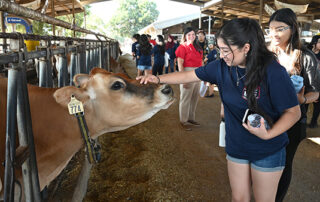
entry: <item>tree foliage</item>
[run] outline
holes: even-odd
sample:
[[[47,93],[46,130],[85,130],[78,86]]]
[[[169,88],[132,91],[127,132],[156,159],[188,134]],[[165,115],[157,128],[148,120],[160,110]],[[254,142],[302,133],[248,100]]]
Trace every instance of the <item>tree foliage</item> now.
[[[52,25],[50,24],[45,23],[37,21],[33,21],[32,26],[33,24],[33,32],[34,34],[43,35],[51,35],[52,33]],[[66,29],[62,27],[57,26],[55,27],[56,33],[56,35],[59,35],[72,37],[73,35],[73,30]],[[75,22],[76,26],[84,28],[85,19],[84,16],[84,12],[80,12],[82,13],[76,13],[75,16]],[[67,15],[55,17],[58,19],[69,23],[72,24],[73,18],[71,13],[70,15]],[[90,16],[89,8],[91,8],[89,6],[85,6],[86,17]],[[76,32],[76,37],[80,37],[82,34],[83,33]]]
[[[148,25],[152,23],[158,18],[159,12],[156,7],[156,3],[152,1],[148,0],[120,0],[119,3],[120,3],[119,7],[115,13],[112,17],[109,23],[110,27],[114,33],[118,34],[122,37],[130,37],[141,29]]]

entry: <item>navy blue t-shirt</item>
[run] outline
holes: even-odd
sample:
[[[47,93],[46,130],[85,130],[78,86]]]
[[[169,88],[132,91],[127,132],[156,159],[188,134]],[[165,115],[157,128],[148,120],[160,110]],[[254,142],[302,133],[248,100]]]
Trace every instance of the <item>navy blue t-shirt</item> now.
[[[245,74],[245,68],[228,67],[224,61],[221,59],[212,62],[195,70],[197,77],[202,80],[218,85],[219,90],[224,107],[224,112],[226,128],[226,153],[235,158],[246,159],[251,161],[261,159],[274,153],[286,146],[288,142],[288,138],[286,133],[281,134],[278,136],[269,140],[263,140],[247,131],[242,125],[242,119],[248,106],[244,84],[244,78],[240,80],[238,87],[237,82],[236,69],[238,72],[239,79]],[[287,109],[298,105],[297,97],[292,83],[285,69],[277,61],[273,61],[268,65],[267,72],[267,79],[257,88],[256,93],[257,101],[260,109],[261,109],[275,122],[279,119],[283,112]]]
[[[140,57],[138,61],[138,65],[149,66],[151,66],[151,51],[149,55],[145,55],[141,53],[140,49],[138,47],[137,52],[137,56],[139,56]]]
[[[166,51],[169,55],[170,56],[170,60],[174,60],[176,58],[175,51],[176,49],[174,45],[172,48],[168,48]]]
[[[210,52],[207,56],[208,60],[207,63],[209,63],[217,59],[217,54],[218,54],[216,50],[214,49],[211,51]]]
[[[162,54],[161,55],[159,45],[156,45],[152,50],[152,54],[154,54],[154,64],[157,65],[161,66],[162,65],[163,67],[164,63],[164,53]]]
[[[137,53],[137,46],[139,43],[138,42],[134,42],[132,45],[132,51],[135,55],[136,57]]]

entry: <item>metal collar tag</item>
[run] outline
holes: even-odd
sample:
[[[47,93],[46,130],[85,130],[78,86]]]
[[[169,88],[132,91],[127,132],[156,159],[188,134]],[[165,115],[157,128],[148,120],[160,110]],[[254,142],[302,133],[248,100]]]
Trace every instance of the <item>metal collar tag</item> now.
[[[90,164],[99,162],[101,154],[100,153],[100,145],[97,144],[96,141],[91,138],[90,137],[87,125],[85,119],[84,114],[84,110],[82,102],[76,99],[74,95],[71,96],[71,101],[69,102],[68,107],[70,115],[75,115],[78,121],[79,126],[82,137],[84,139],[87,155],[88,160]]]

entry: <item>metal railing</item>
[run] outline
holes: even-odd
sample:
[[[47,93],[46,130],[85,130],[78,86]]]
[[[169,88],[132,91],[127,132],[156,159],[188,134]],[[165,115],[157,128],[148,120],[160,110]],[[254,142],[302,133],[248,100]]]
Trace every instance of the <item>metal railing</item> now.
[[[44,87],[53,87],[53,78],[54,68],[53,58],[57,58],[56,67],[57,71],[59,72],[57,86],[60,87],[67,85],[72,85],[72,79],[75,74],[80,73],[88,73],[94,67],[98,66],[110,71],[110,57],[117,58],[118,54],[119,46],[118,42],[106,36],[78,27],[57,19],[50,17],[27,8],[22,7],[17,4],[4,0],[0,0],[0,11],[31,19],[40,21],[59,26],[76,31],[95,35],[97,40],[55,36],[42,36],[29,34],[9,33],[0,33],[0,39],[9,40],[8,46],[6,43],[2,44],[3,54],[0,54],[0,66],[5,67],[8,74],[7,109],[6,126],[5,172],[4,183],[4,201],[14,201],[15,183],[15,174],[14,169],[17,164],[15,157],[16,153],[19,149],[31,154],[21,161],[21,166],[23,170],[24,188],[26,201],[33,201],[38,202],[42,201],[40,194],[40,189],[37,170],[35,148],[33,140],[33,136],[26,75],[27,70],[26,63],[29,61],[35,61],[35,69],[37,69],[39,80],[39,86]],[[40,41],[40,46],[35,50],[28,52],[23,40],[33,40]],[[16,127],[18,129],[19,143],[18,150],[15,145],[16,131]]]

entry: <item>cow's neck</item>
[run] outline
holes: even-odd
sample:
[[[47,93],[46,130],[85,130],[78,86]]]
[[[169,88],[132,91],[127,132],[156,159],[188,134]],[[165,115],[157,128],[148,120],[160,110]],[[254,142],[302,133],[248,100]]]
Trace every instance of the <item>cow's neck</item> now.
[[[41,180],[40,184],[42,188],[50,182],[61,172],[76,152],[80,150],[83,146],[83,141],[76,117],[72,116],[68,113],[68,109],[63,107],[56,102],[53,97],[54,89],[41,89],[39,88],[35,89],[31,88],[29,93],[32,117],[35,117],[42,122],[36,122],[34,118],[33,123],[32,121],[35,141],[37,146],[36,149],[39,173]],[[92,115],[86,113],[86,119],[91,135],[95,134],[92,118]]]

